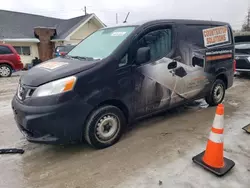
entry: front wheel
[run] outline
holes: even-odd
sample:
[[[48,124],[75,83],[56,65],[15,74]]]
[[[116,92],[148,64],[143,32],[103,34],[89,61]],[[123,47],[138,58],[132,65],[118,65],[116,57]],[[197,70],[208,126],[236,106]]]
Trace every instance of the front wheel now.
[[[110,146],[116,143],[120,138],[122,134],[124,126],[125,128],[126,122],[123,112],[118,108],[114,106],[108,105],[99,108],[92,113],[88,119],[86,123],[86,126],[84,130],[84,137],[87,142],[92,146],[98,149],[102,149]]]
[[[5,64],[1,65],[0,66],[0,77],[10,77],[12,73],[12,70],[10,66]]]
[[[214,82],[214,83],[211,89],[209,94],[205,99],[207,103],[211,106],[216,106],[221,103],[224,99],[226,87],[225,88],[225,84],[222,80],[218,79]]]

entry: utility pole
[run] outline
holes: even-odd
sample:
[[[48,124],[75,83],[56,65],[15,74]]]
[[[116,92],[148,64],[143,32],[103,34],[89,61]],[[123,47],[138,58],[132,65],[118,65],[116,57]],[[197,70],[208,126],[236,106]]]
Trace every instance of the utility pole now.
[[[85,15],[87,15],[87,9],[85,5],[84,8]]]
[[[116,24],[118,24],[118,14],[116,12]]]

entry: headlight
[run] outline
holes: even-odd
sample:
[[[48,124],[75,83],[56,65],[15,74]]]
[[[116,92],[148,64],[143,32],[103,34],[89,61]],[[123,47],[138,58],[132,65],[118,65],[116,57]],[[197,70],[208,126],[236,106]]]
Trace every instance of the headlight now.
[[[250,57],[247,57],[247,58],[250,63]]]
[[[53,95],[69,91],[73,90],[74,87],[76,82],[76,78],[75,76],[71,76],[69,77],[68,77],[54,81],[50,82],[46,84],[42,85],[36,89],[32,95],[32,97],[39,97]]]

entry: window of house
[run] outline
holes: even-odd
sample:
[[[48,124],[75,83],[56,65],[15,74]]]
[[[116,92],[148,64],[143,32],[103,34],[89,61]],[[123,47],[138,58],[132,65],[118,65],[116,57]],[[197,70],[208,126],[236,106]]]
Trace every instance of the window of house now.
[[[0,54],[12,54],[12,51],[6,46],[0,46]]]
[[[151,59],[151,61],[154,61],[164,57],[169,54],[172,48],[172,36],[171,29],[159,29],[161,30],[156,30],[149,33],[144,36],[140,39],[138,43],[139,47],[150,47]]]
[[[14,46],[15,49],[19,55],[30,55],[31,54],[30,51],[30,47],[28,46]]]

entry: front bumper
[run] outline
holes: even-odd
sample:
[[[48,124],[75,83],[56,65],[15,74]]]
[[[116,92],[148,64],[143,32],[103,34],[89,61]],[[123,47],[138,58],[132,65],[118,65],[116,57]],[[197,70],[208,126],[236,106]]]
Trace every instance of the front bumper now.
[[[250,72],[250,69],[236,69],[237,72]]]
[[[85,120],[92,108],[90,105],[81,102],[80,98],[76,97],[73,99],[63,103],[49,106],[28,106],[19,101],[15,95],[12,101],[12,108],[14,113],[14,117],[19,129],[24,135],[28,141],[41,143],[56,144],[63,144],[82,141],[82,137],[83,127]]]
[[[14,69],[15,73],[17,71],[23,70],[24,66],[22,62],[21,62],[17,64],[16,63]]]

